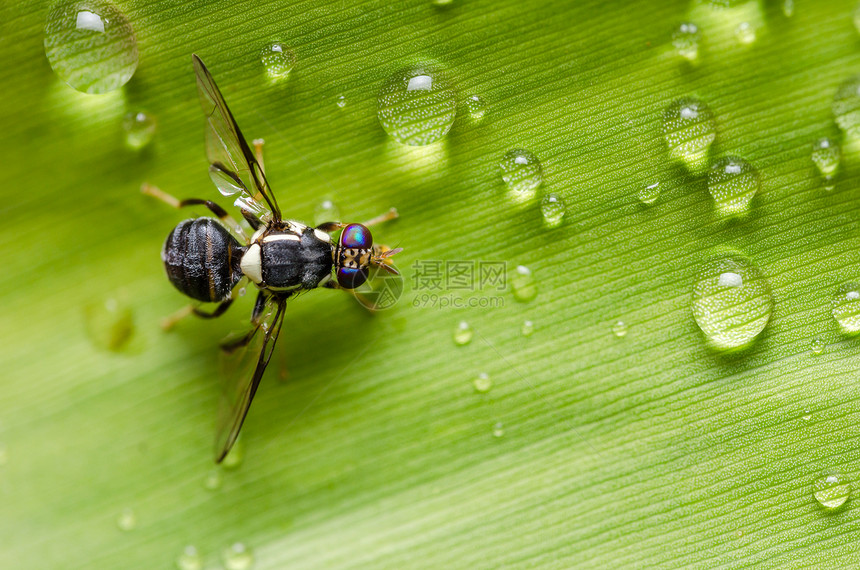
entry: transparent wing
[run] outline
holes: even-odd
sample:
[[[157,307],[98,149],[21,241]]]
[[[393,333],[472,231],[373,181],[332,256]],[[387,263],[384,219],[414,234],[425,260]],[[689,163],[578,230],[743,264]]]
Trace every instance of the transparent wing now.
[[[219,406],[218,423],[215,446],[216,462],[220,463],[229,452],[237,438],[261,379],[270,359],[282,325],[285,307],[285,302],[261,291],[255,309],[256,323],[249,332],[234,339],[228,339],[221,347],[221,369],[224,376],[223,391]]]
[[[207,154],[210,164],[210,177],[223,195],[228,196],[238,194],[237,206],[250,210],[258,217],[272,216],[277,220],[281,220],[281,213],[262,170],[241,132],[211,74],[197,55],[192,55],[200,101],[207,120],[206,141]]]

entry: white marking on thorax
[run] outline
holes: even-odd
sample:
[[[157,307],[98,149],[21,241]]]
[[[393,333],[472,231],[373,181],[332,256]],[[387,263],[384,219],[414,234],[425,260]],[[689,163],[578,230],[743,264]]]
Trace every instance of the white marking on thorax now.
[[[253,243],[241,258],[240,265],[242,272],[252,281],[257,284],[262,283],[262,273],[261,250],[259,244]]]
[[[268,243],[276,241],[300,241],[300,236],[292,234],[276,234],[267,236],[263,239],[263,243]]]

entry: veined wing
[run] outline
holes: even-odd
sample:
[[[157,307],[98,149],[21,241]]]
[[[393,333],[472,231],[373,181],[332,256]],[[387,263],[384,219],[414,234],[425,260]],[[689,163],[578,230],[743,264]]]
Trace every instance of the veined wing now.
[[[276,220],[281,220],[281,213],[262,170],[241,132],[212,76],[200,58],[196,54],[192,56],[195,71],[200,102],[207,120],[206,144],[207,154],[210,164],[210,176],[220,192],[226,196],[240,194],[237,205],[251,211],[260,218],[270,215]]]
[[[254,309],[255,323],[250,331],[237,339],[222,344],[221,351],[222,358],[223,390],[219,406],[218,423],[215,446],[216,462],[220,463],[234,445],[265,370],[270,359],[282,325],[286,303],[261,290]]]

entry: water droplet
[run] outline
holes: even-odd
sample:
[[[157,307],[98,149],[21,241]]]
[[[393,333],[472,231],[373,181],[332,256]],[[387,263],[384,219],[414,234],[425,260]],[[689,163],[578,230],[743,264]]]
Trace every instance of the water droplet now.
[[[176,567],[180,570],[201,570],[203,567],[203,561],[202,557],[197,550],[195,546],[191,545],[187,545],[176,559]]]
[[[260,56],[261,61],[266,71],[270,78],[277,79],[287,77],[294,67],[296,62],[296,56],[292,49],[282,43],[274,42],[266,45],[261,49]]]
[[[557,194],[548,194],[542,199],[541,206],[541,211],[544,222],[548,227],[556,227],[562,224],[565,213],[565,205],[562,199]]]
[[[117,519],[117,525],[119,529],[126,532],[134,529],[137,524],[137,517],[133,510],[129,508],[126,508],[122,510]]]
[[[804,409],[803,413],[801,417],[802,420],[807,421],[811,420],[812,416],[812,412],[808,409]]]
[[[847,134],[855,136],[860,135],[860,75],[855,75],[843,81],[838,88],[834,97],[832,104],[832,110],[837,125]]]
[[[247,570],[253,567],[254,560],[252,551],[241,542],[237,542],[222,552],[222,560],[226,570]]]
[[[235,469],[239,467],[243,461],[244,457],[244,445],[240,435],[236,440],[230,451],[223,460],[221,465],[226,469]]]
[[[531,320],[527,320],[522,323],[521,330],[522,335],[527,337],[532,335],[534,331],[534,325]]]
[[[132,77],[138,64],[138,50],[132,27],[122,12],[109,2],[102,0],[60,0],[52,6],[46,21],[44,44],[45,53],[54,72],[64,81],[77,90],[90,94],[103,94],[119,88]]]
[[[757,36],[755,28],[748,22],[741,22],[735,29],[735,36],[740,43],[744,45],[749,45],[755,42]]]
[[[618,320],[611,328],[612,332],[616,337],[620,338],[625,336],[628,331],[628,327],[626,323],[622,320]]]
[[[454,340],[455,344],[460,345],[465,345],[469,343],[472,339],[473,335],[473,330],[469,324],[465,321],[460,321],[454,333]]]
[[[526,199],[532,196],[534,191],[542,182],[542,165],[536,156],[527,150],[519,149],[513,149],[504,155],[499,164],[503,180],[510,190]]]
[[[714,260],[706,264],[699,273],[692,294],[692,308],[695,321],[713,345],[718,348],[731,348],[743,346],[748,343],[763,330],[770,318],[773,302],[769,284],[758,268],[750,261],[741,256],[737,255]]]
[[[659,189],[660,182],[656,182],[640,189],[638,195],[638,199],[643,203],[647,205],[653,204],[660,196],[660,187]]]
[[[488,374],[484,372],[480,372],[473,380],[473,386],[476,392],[485,393],[489,391],[492,387],[492,381]]]
[[[831,307],[833,316],[840,326],[843,331],[852,333],[860,331],[860,284],[853,282],[842,284],[832,299]]]
[[[140,111],[138,112],[131,112],[126,115],[123,120],[123,128],[125,132],[125,138],[127,146],[133,149],[141,149],[150,143],[156,131],[156,121],[152,116],[144,112]]]
[[[736,538],[741,539],[739,538],[743,538],[744,534],[745,534],[743,529],[738,529],[735,533]]]
[[[126,347],[134,332],[134,320],[131,308],[115,298],[108,298],[104,302],[90,304],[85,307],[84,312],[87,332],[94,344],[100,348],[115,351],[119,351]]]
[[[826,344],[824,340],[820,338],[814,338],[811,343],[811,348],[812,352],[816,355],[820,355],[825,350]]]
[[[665,111],[663,117],[663,130],[671,158],[684,162],[690,170],[697,171],[703,170],[707,164],[708,151],[716,135],[714,115],[708,106],[704,102],[692,97],[686,97],[673,102]]]
[[[841,150],[839,144],[831,138],[823,137],[815,142],[813,145],[811,158],[821,174],[827,180],[832,179],[839,167],[841,158]]]
[[[456,103],[455,92],[438,72],[424,68],[417,68],[395,74],[385,83],[378,96],[377,116],[382,127],[392,138],[401,143],[414,146],[428,145],[442,138],[450,129],[454,121],[456,113]]]
[[[813,495],[820,505],[828,509],[834,509],[843,505],[849,498],[851,491],[851,486],[849,481],[844,475],[837,473],[832,473],[820,477],[816,479],[813,485]]]
[[[748,162],[744,159],[736,156],[726,156],[714,163],[711,167],[708,178],[708,189],[715,202],[718,211],[723,215],[739,214],[747,211],[751,201],[760,187],[760,181],[758,171]]]
[[[511,282],[513,292],[515,299],[521,302],[531,301],[537,294],[537,286],[533,277],[531,270],[523,265],[518,265],[515,270]]]
[[[336,100],[336,105],[340,108],[344,108],[346,105],[346,99],[344,95],[339,95]]]
[[[223,482],[223,474],[221,468],[212,468],[206,475],[203,482],[204,487],[208,490],[213,491],[220,489]]]
[[[795,7],[794,0],[783,0],[782,5],[782,11],[785,17],[789,18],[793,16]]]
[[[682,57],[690,61],[694,61],[698,58],[700,34],[697,26],[694,23],[686,22],[681,24],[673,33],[672,38],[672,43],[678,54]]]
[[[431,0],[431,1],[435,6],[442,7],[447,7],[453,4],[453,0]]]
[[[340,221],[340,213],[339,209],[335,203],[328,199],[324,199],[315,206],[314,213],[314,222],[316,226],[327,222]]]
[[[504,426],[502,422],[498,422],[494,424],[492,433],[494,437],[499,438],[503,437],[505,433]]]
[[[471,95],[465,100],[464,105],[466,111],[473,122],[478,122],[482,120],[485,114],[486,109],[486,105],[483,99],[477,95]]]

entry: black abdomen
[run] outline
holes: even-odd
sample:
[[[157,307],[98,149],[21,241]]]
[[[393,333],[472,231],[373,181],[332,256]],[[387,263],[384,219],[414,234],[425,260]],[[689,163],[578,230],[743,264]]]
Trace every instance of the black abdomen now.
[[[169,279],[178,290],[192,298],[206,302],[216,302],[225,300],[243,275],[240,266],[241,257],[245,250],[233,236],[221,225],[213,219],[205,217],[183,221],[171,232],[166,241],[162,252],[162,256]]]

